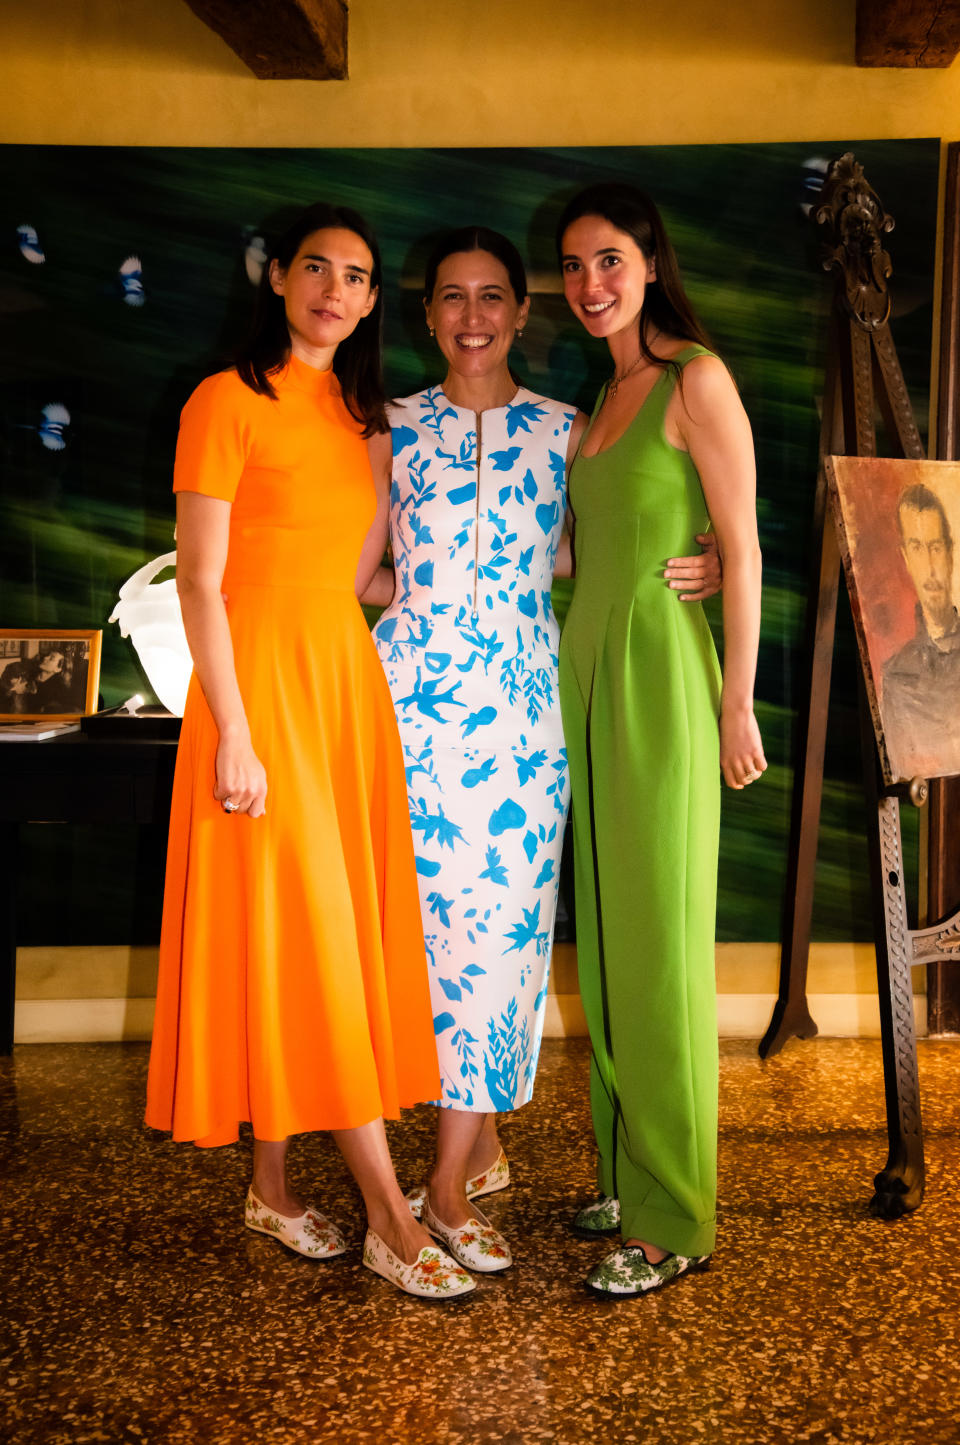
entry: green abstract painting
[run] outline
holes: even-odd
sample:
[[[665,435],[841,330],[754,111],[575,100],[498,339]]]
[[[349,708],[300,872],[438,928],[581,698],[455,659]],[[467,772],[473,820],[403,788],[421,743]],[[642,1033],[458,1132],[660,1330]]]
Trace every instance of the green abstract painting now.
[[[740,386],[755,431],[765,580],[757,709],[771,766],[760,786],[725,797],[718,927],[720,939],[765,940],[779,937],[798,703],[803,694],[802,633],[830,282],[820,268],[817,236],[807,214],[828,160],[852,149],[897,225],[888,245],[894,262],[892,329],[922,432],[929,377],[939,144],[925,141],[489,150],[321,150],[4,147],[0,289],[4,336],[0,398],[2,625],[105,628],[101,690],[106,706],[148,689],[128,642],[107,622],[121,583],[144,562],[173,547],[172,465],[180,407],[200,378],[225,365],[249,318],[262,237],[302,204],[326,197],[361,209],[379,231],[385,266],[388,384],[395,395],[407,394],[442,375],[424,323],[418,280],[432,236],[449,226],[481,221],[511,235],[528,261],[534,307],[513,368],[533,390],[589,407],[608,368],[602,348],[590,347],[563,303],[553,246],[554,219],[573,190],[589,181],[624,177],[651,191],[663,210],[689,292]],[[157,891],[138,885],[132,840],[103,835],[82,848],[65,828],[27,839],[44,856],[43,875],[57,868],[65,903],[55,919],[23,881],[21,942],[148,941],[156,935]],[[857,654],[848,620],[842,614],[829,731],[814,927],[818,938],[867,938],[870,930],[854,682]],[[558,585],[554,600],[561,618],[569,598]]]

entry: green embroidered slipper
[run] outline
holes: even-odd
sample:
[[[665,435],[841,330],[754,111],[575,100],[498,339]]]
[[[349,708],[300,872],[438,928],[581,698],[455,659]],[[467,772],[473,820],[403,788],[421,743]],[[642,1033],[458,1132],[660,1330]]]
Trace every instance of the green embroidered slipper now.
[[[620,1226],[620,1207],[618,1199],[601,1194],[597,1199],[580,1210],[573,1219],[571,1226],[573,1232],[582,1238],[594,1238],[618,1233]]]
[[[586,1278],[585,1283],[589,1291],[609,1299],[632,1298],[649,1292],[673,1282],[687,1272],[702,1271],[709,1267],[710,1256],[690,1257],[674,1254],[669,1255],[656,1266],[647,1261],[642,1246],[633,1246],[623,1246],[605,1258]]]

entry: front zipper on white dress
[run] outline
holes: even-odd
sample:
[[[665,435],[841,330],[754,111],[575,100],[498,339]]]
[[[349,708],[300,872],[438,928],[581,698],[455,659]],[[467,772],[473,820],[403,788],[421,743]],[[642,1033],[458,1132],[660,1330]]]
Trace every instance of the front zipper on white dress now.
[[[481,465],[482,457],[482,413],[476,413],[476,495],[474,580],[472,618],[476,622],[478,618],[478,582],[479,548],[480,498]]]

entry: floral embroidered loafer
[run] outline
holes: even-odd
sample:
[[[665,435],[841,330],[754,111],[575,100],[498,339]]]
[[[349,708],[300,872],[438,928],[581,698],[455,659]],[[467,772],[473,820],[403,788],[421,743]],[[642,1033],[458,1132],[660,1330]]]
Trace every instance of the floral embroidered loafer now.
[[[446,1254],[441,1250],[427,1246],[421,1249],[416,1260],[410,1265],[394,1254],[375,1231],[368,1230],[364,1241],[363,1264],[370,1270],[388,1280],[403,1292],[428,1300],[440,1300],[451,1299],[468,1293],[475,1289],[475,1281]]]
[[[330,1258],[343,1254],[347,1248],[347,1243],[339,1228],[318,1211],[309,1207],[298,1217],[288,1218],[268,1209],[250,1188],[245,1203],[245,1224],[251,1230],[272,1236],[288,1248],[306,1257],[315,1259]]]
[[[620,1228],[621,1214],[618,1198],[602,1195],[597,1199],[580,1210],[575,1216],[571,1226],[574,1233],[587,1238],[617,1234]]]
[[[642,1246],[623,1246],[605,1258],[585,1279],[586,1287],[594,1293],[609,1299],[629,1298],[648,1293],[674,1281],[686,1273],[705,1270],[709,1265],[710,1256],[689,1257],[672,1253],[656,1265],[648,1263]]]
[[[429,1199],[425,1199],[422,1214],[422,1223],[427,1230],[445,1243],[453,1257],[461,1264],[474,1271],[488,1273],[500,1271],[510,1267],[512,1263],[512,1254],[506,1241],[479,1210],[461,1226],[451,1227],[439,1219],[430,1206]]]
[[[498,1157],[490,1167],[466,1181],[466,1194],[468,1198],[491,1194],[507,1188],[510,1184],[510,1173],[509,1164],[501,1146]],[[412,1214],[420,1220],[428,1185],[423,1184],[409,1191],[405,1196]]]

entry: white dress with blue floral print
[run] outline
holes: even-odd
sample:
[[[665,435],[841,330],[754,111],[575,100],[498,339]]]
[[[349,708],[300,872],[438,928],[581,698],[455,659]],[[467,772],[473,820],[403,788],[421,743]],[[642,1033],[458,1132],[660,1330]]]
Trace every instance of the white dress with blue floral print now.
[[[551,609],[550,588],[565,511],[565,457],[574,410],[521,388],[509,405],[477,414],[453,406],[439,386],[392,404],[391,538],[397,581],[395,597],[373,632],[393,697],[403,745],[445,1107],[487,1112],[510,1110],[530,1100],[542,1033],[568,786],[558,694],[558,628]]]

